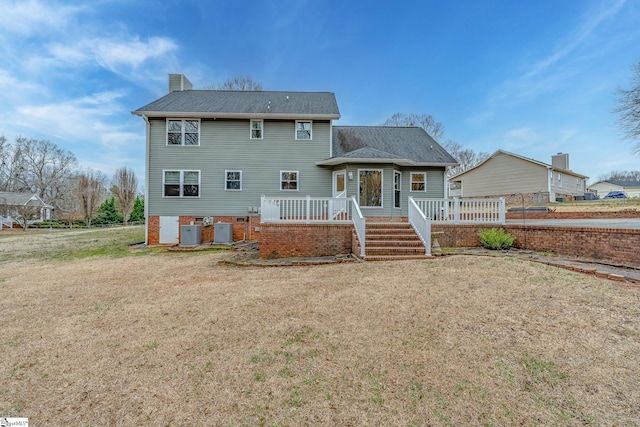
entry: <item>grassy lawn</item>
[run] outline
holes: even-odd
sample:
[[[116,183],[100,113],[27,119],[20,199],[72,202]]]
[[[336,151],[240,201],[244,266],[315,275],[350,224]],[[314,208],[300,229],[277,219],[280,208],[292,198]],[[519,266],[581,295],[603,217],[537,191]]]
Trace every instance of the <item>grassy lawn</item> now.
[[[223,252],[178,253],[128,249],[128,243],[142,240],[140,229],[116,229],[76,233],[31,233],[0,236],[0,311],[2,315],[0,373],[0,416],[28,417],[34,425],[155,425],[288,426],[311,425],[377,426],[474,425],[484,426],[591,425],[640,425],[640,292],[600,279],[511,258],[457,256],[421,261],[335,264],[326,266],[278,268],[241,268],[217,266]]]

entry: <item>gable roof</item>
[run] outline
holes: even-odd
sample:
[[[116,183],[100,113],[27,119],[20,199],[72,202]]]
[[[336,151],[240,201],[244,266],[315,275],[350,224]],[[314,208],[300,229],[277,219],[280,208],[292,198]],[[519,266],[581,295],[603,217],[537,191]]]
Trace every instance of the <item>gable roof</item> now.
[[[552,166],[554,165],[549,164],[530,158],[525,157],[514,153],[508,152],[504,150],[499,149],[492,154],[483,161],[477,165],[467,170],[460,173],[449,178],[450,181],[453,181],[463,175],[469,172],[479,168],[485,164],[485,163],[499,155],[506,155],[514,157],[546,168],[555,171],[563,172],[564,173],[581,178],[587,179],[589,177],[572,171],[559,168]]]
[[[454,166],[459,163],[432,138],[428,134],[424,129],[417,127],[375,126],[334,126],[332,132],[332,157],[315,163],[319,165],[335,165],[343,163],[392,163],[402,166]]]
[[[45,203],[38,195],[34,193],[24,192],[0,192],[0,205],[17,206],[41,206],[47,208],[52,208],[52,206]]]
[[[638,187],[640,188],[640,181],[628,181],[611,180],[601,181],[605,182],[620,186],[621,187],[629,188]]]
[[[290,92],[268,91],[232,91],[210,90],[185,90],[174,91],[132,112],[135,115],[153,117],[169,117],[173,116],[186,117],[243,118],[281,118],[318,119],[339,119],[340,115],[335,96],[332,92]]]

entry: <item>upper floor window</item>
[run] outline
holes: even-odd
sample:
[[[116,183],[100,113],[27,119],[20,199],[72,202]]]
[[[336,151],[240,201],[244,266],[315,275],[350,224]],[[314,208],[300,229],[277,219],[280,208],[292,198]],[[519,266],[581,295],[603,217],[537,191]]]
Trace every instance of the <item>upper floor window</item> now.
[[[263,120],[250,120],[250,129],[251,133],[250,138],[253,139],[262,139],[263,137]]]
[[[200,171],[168,170],[163,171],[163,197],[199,197],[200,177]]]
[[[298,180],[299,176],[298,171],[281,171],[280,184],[280,190],[298,190]]]
[[[561,173],[557,173],[556,179],[557,181],[557,186],[562,187],[562,175]]]
[[[226,170],[225,173],[225,189],[228,190],[238,190],[236,191],[242,190],[242,171],[238,170]]]
[[[419,172],[411,172],[411,192],[422,192],[426,191],[426,173],[422,172],[418,173]]]
[[[312,140],[312,121],[296,121],[296,133],[295,140]]]
[[[167,119],[167,145],[183,145],[195,146],[199,145],[200,120],[171,119]]]

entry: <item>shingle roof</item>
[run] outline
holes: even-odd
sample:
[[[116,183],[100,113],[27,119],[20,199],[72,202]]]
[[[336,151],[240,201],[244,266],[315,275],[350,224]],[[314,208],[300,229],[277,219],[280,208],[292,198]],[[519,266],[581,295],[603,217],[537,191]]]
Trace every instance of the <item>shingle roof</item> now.
[[[606,180],[608,181],[603,181],[609,183],[623,187],[629,188],[630,187],[640,187],[640,181],[626,181],[610,180]]]
[[[459,163],[420,127],[368,126],[333,126],[333,157],[317,163],[324,165],[338,164],[345,161],[374,162],[387,162],[406,166],[425,165],[452,166]]]
[[[472,171],[481,167],[486,163],[492,159],[499,155],[506,155],[514,157],[555,171],[561,171],[568,174],[573,176],[587,179],[589,177],[572,171],[554,167],[553,165],[549,164],[530,158],[525,157],[514,153],[508,152],[504,150],[499,149],[492,154],[483,161],[471,168],[457,174],[449,178],[452,181]]]
[[[265,91],[231,91],[209,90],[185,90],[172,92],[132,112],[137,115],[157,116],[186,115],[206,117],[286,117],[338,119],[340,115],[334,93],[328,92],[287,92]]]
[[[34,193],[22,192],[0,192],[0,205],[17,206],[24,206],[28,205],[35,206],[52,207],[44,202]]]

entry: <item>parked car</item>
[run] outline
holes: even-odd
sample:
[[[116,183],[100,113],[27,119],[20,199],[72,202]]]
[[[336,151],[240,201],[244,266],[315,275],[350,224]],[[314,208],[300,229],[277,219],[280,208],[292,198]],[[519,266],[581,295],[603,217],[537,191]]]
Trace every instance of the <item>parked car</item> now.
[[[604,199],[610,199],[627,198],[626,194],[622,191],[611,191],[604,196]]]

